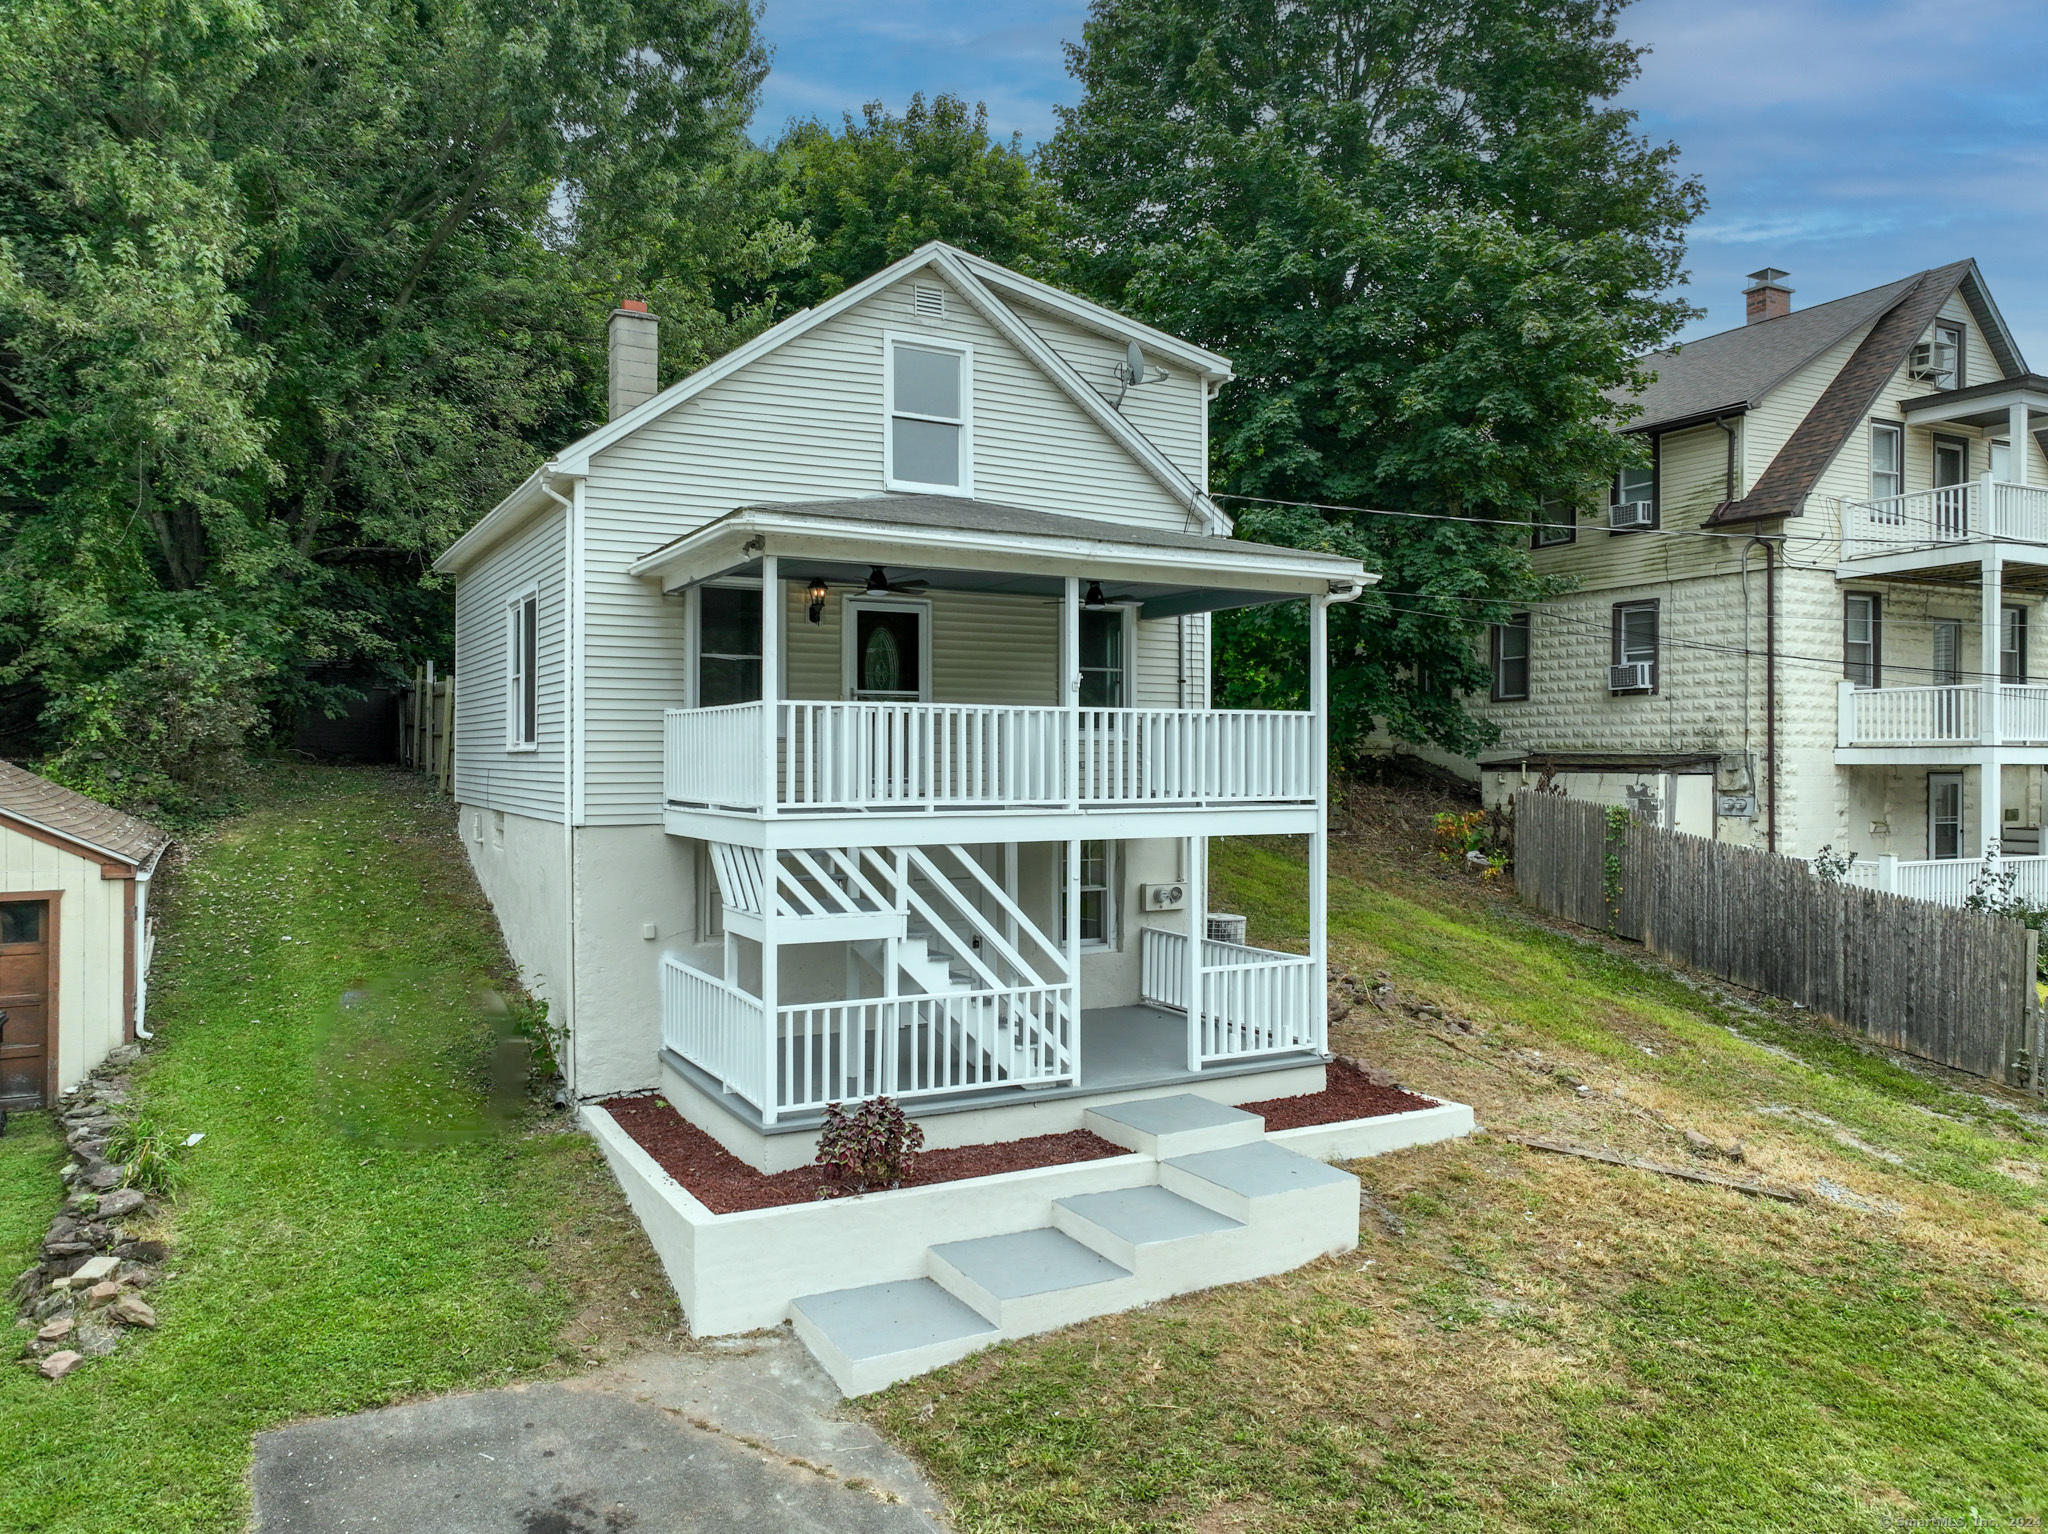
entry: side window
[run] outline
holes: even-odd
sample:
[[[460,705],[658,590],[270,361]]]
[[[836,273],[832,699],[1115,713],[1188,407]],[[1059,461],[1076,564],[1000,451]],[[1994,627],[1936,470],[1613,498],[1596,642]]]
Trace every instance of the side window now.
[[[1613,483],[1609,530],[1617,532],[1656,529],[1660,523],[1657,466],[1661,444],[1653,437],[1649,443],[1651,460],[1648,466],[1622,468]]]
[[[1577,509],[1572,502],[1547,500],[1540,503],[1534,518],[1532,530],[1532,547],[1541,548],[1572,544],[1576,537]]]
[[[507,651],[506,748],[512,750],[533,749],[537,744],[538,702],[538,591],[528,591],[507,605]]]
[[[1870,429],[1870,494],[1873,501],[1884,501],[1903,493],[1903,426],[1889,422],[1872,422]]]
[[[1937,345],[1947,347],[1947,355],[1951,360],[1946,377],[1941,380],[1943,387],[1952,389],[1965,387],[1967,383],[1966,356],[1967,328],[1959,322],[1938,321],[1933,328]]]
[[[1844,621],[1844,677],[1859,687],[1872,688],[1881,686],[1881,609],[1879,596],[1874,594],[1852,593],[1845,596]]]
[[[1612,625],[1612,662],[1610,670],[1610,691],[1617,693],[1655,693],[1659,683],[1659,604],[1655,601],[1614,604]]]
[[[1530,670],[1530,613],[1513,614],[1507,621],[1492,626],[1492,697],[1494,701],[1526,700],[1529,696]]]
[[[756,701],[762,697],[761,627],[762,599],[759,588],[704,586],[697,592],[697,707],[713,707]]]
[[[970,356],[966,349],[891,339],[887,344],[887,384],[888,406],[885,477],[890,488],[971,493],[969,403],[971,399]]]
[[[1094,708],[1120,708],[1128,706],[1125,653],[1125,608],[1085,609],[1079,613],[1080,681],[1080,706]]]
[[[2001,610],[2001,681],[2009,685],[2024,685],[2027,679],[2027,611],[2024,607],[2006,607]]]
[[[1115,843],[1108,841],[1083,841],[1081,848],[1081,875],[1079,892],[1080,940],[1084,946],[1113,946],[1115,938],[1114,882]]]

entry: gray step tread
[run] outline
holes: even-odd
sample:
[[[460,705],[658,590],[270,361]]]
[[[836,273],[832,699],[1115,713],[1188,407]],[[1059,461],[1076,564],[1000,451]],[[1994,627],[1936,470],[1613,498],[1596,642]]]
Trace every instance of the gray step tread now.
[[[791,1302],[851,1360],[870,1360],[972,1337],[996,1337],[996,1328],[985,1318],[929,1279],[918,1278],[815,1294]]]
[[[1248,1126],[1264,1124],[1259,1116],[1191,1093],[1183,1093],[1166,1096],[1132,1100],[1089,1110],[1099,1116],[1127,1126],[1140,1133],[1158,1136],[1239,1125]]]
[[[1136,1247],[1244,1228],[1241,1222],[1154,1185],[1062,1198],[1058,1205]]]
[[[1265,1140],[1173,1158],[1164,1163],[1249,1199],[1355,1180],[1349,1174]]]
[[[1055,1229],[1046,1227],[1002,1235],[934,1245],[930,1251],[998,1300],[1010,1300],[1132,1277],[1129,1271]]]

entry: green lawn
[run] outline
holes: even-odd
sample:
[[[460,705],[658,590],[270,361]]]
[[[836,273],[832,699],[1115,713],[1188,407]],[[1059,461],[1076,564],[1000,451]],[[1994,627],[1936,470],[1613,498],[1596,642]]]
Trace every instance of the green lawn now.
[[[1823,1177],[1899,1214],[1774,1203],[1481,1138],[1357,1163],[1370,1195],[1359,1251],[1276,1279],[1201,1295],[1006,1348],[888,1392],[872,1408],[879,1423],[919,1455],[972,1530],[1546,1531],[1883,1530],[1910,1516],[2034,1518],[2048,1511],[2048,1143],[2038,1123],[1956,1081],[1914,1074],[1812,1020],[1718,1002],[1613,946],[1584,943],[1534,923],[1501,896],[1359,839],[1332,859],[1332,950],[1365,980],[1384,970],[1394,996],[1361,1003],[1334,1031],[1337,1048],[1379,1062],[1408,1085],[1475,1104],[1484,1124],[1687,1163],[1684,1129],[1744,1144],[1744,1175],[1806,1189]],[[1253,940],[1294,947],[1303,870],[1284,845],[1217,844],[1218,903],[1253,916]]]
[[[493,1034],[476,997],[506,966],[494,928],[469,876],[448,810],[409,775],[337,769],[283,769],[269,776],[256,808],[198,840],[190,863],[170,876],[151,1005],[160,1044],[136,1071],[140,1106],[166,1128],[207,1135],[190,1157],[167,1224],[173,1276],[150,1294],[162,1327],[53,1386],[21,1364],[0,1372],[0,1528],[57,1531],[241,1530],[252,1434],[264,1426],[577,1365],[677,1324],[648,1248],[588,1139],[488,1091]],[[47,1117],[18,1117],[0,1143],[0,1255],[19,1272],[58,1200],[58,1143]]]

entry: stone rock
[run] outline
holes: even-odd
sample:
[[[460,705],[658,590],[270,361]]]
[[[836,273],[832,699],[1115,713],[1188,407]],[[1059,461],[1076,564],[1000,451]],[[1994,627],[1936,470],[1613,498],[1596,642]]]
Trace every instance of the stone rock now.
[[[44,1281],[41,1264],[25,1269],[14,1282],[9,1292],[11,1299],[20,1304],[28,1302],[42,1286]]]
[[[83,1180],[95,1191],[104,1192],[117,1188],[125,1175],[126,1170],[125,1166],[102,1164],[99,1168],[89,1171]]]
[[[70,1275],[72,1288],[83,1288],[110,1278],[119,1267],[119,1258],[103,1254],[90,1259],[72,1271]]]
[[[85,1301],[88,1306],[98,1306],[114,1300],[122,1291],[119,1283],[109,1279],[92,1285],[86,1292]]]
[[[164,1242],[156,1240],[134,1240],[118,1243],[114,1251],[118,1257],[146,1264],[160,1264],[168,1255],[168,1247]]]
[[[101,1357],[112,1353],[119,1346],[123,1333],[120,1327],[97,1317],[81,1319],[75,1335],[77,1348],[88,1357]]]
[[[121,1121],[111,1114],[91,1113],[77,1116],[66,1116],[65,1121],[69,1129],[105,1135],[120,1127]]]
[[[109,1051],[105,1058],[108,1065],[118,1066],[132,1063],[140,1057],[141,1051],[139,1045],[123,1044]]]
[[[153,1328],[158,1324],[154,1309],[139,1295],[125,1292],[109,1306],[106,1315],[126,1325],[145,1328]]]
[[[38,1370],[44,1378],[54,1381],[61,1379],[78,1367],[84,1360],[84,1355],[69,1349],[56,1352],[43,1359]]]
[[[38,1342],[50,1343],[59,1341],[68,1336],[75,1326],[73,1318],[67,1315],[48,1321],[37,1330],[35,1337]]]
[[[124,1261],[115,1276],[117,1282],[125,1286],[139,1289],[148,1287],[156,1283],[160,1276],[156,1270],[145,1265],[131,1261]]]
[[[48,1320],[59,1314],[69,1314],[73,1301],[67,1291],[55,1291],[39,1297],[33,1304],[30,1311],[30,1318],[39,1322]]]
[[[82,1240],[67,1240],[54,1242],[46,1241],[42,1249],[43,1257],[51,1259],[91,1254],[94,1250],[92,1243]]]
[[[103,1221],[123,1218],[142,1209],[146,1202],[146,1196],[140,1189],[132,1188],[118,1188],[102,1197],[96,1212],[98,1219]]]

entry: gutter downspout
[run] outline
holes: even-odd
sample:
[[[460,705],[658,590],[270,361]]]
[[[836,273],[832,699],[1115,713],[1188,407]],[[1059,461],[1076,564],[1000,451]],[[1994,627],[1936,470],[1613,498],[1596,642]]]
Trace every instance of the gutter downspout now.
[[[566,974],[561,978],[562,998],[567,1004],[569,1035],[563,1061],[566,1092],[575,1098],[577,1037],[575,995],[577,966],[576,881],[574,830],[575,795],[573,781],[576,665],[572,639],[576,603],[577,545],[580,533],[575,502],[556,491],[550,481],[551,462],[540,469],[539,489],[564,510],[564,656],[563,817],[565,956]]]
[[[1775,542],[1757,534],[1744,547],[1744,563],[1748,560],[1750,550],[1759,544],[1763,546],[1766,561],[1765,578],[1766,638],[1765,667],[1765,783],[1767,795],[1766,825],[1767,851],[1778,851],[1778,762],[1776,732],[1775,641],[1776,637]]]
[[[1726,463],[1724,479],[1724,504],[1732,504],[1736,499],[1736,429],[1729,421],[1740,418],[1716,417],[1713,423],[1722,429],[1726,437]]]
[[[130,937],[133,971],[133,1013],[134,1037],[147,1042],[155,1036],[145,1025],[147,982],[150,954],[147,923],[148,885],[163,854],[162,848],[146,865],[138,868],[131,883],[133,911]]]

